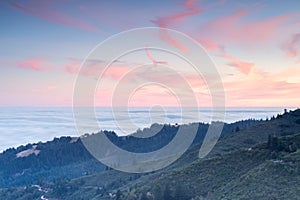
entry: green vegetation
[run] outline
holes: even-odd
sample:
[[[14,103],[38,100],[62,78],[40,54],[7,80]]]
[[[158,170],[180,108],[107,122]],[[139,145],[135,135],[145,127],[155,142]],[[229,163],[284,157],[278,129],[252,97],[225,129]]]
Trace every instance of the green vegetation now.
[[[37,182],[38,186],[30,185],[23,187],[10,188],[0,190],[0,196],[4,199],[41,199],[42,196],[49,199],[61,199],[68,200],[85,199],[152,200],[176,199],[185,200],[191,199],[196,200],[204,199],[208,200],[255,199],[279,200],[284,199],[299,199],[300,193],[299,183],[300,179],[300,109],[273,117],[267,121],[256,121],[248,125],[240,122],[226,126],[221,138],[209,156],[200,160],[197,157],[203,135],[198,134],[198,140],[184,155],[173,164],[165,169],[150,173],[142,174],[132,174],[120,172],[108,168],[99,172],[73,179],[64,178],[56,179],[52,182],[41,180]],[[121,145],[126,145],[115,138],[114,142]],[[165,127],[165,130],[172,131],[176,127]],[[135,147],[130,141],[125,148]],[[161,136],[160,137],[173,138],[170,136]],[[137,151],[145,151],[144,148]],[[111,138],[116,137],[111,134]]]
[[[52,141],[44,143],[40,142],[36,144],[30,144],[16,148],[10,148],[0,154],[0,187],[25,186],[23,185],[35,184],[37,180],[52,181],[59,178],[65,178],[70,179],[80,177],[84,175],[92,174],[106,170],[106,167],[91,156],[82,143],[81,138],[62,137],[60,138],[56,138]],[[105,131],[100,131],[99,133],[90,135],[86,134],[84,138],[91,138],[96,137],[101,134],[105,134],[113,143],[126,150],[133,152],[149,152],[159,149],[171,141],[178,131],[179,126],[154,124],[149,128],[145,128],[143,131],[139,130],[131,136],[119,137],[113,132]],[[237,126],[242,127],[248,127],[260,123],[258,120],[246,120],[230,124],[225,124],[222,134],[224,136],[230,134],[235,130]],[[183,125],[187,127],[198,126],[198,131],[193,144],[201,144],[209,125],[202,123],[192,123],[194,124]],[[159,130],[158,133],[151,137],[145,139],[134,137],[134,134],[142,134],[146,135],[155,131]]]
[[[261,144],[249,149],[239,150],[211,158],[197,161],[186,167],[175,170],[159,178],[154,181],[136,189],[134,193],[127,193],[123,199],[133,199],[132,196],[141,196],[147,193],[151,193],[155,199],[161,199],[159,195],[167,193],[169,199],[202,199],[200,198],[209,199],[298,199],[300,190],[298,184],[300,180],[300,151],[290,151],[289,147],[291,143],[298,145],[300,144],[300,134],[296,135],[277,138],[278,143],[282,144],[280,148],[274,148],[266,143]],[[271,155],[276,151],[278,156],[274,159]],[[161,190],[156,189],[159,187]]]

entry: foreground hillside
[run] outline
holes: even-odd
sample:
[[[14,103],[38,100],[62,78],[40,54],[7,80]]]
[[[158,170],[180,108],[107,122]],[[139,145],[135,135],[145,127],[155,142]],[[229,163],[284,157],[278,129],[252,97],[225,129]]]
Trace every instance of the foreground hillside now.
[[[124,173],[109,169],[93,174],[72,179],[60,178],[50,182],[41,180],[28,186],[0,190],[0,195],[5,199],[89,199],[194,199],[297,199],[300,194],[298,185],[300,178],[300,152],[298,148],[300,144],[300,109],[274,117],[270,120],[257,122],[245,123],[233,126],[226,126],[223,135],[209,157],[199,160],[197,156],[201,142],[201,138],[174,164],[162,170],[145,174],[134,174]],[[165,127],[165,133],[177,127]],[[114,141],[122,146],[127,143],[118,140]],[[125,148],[135,147],[132,143]]]
[[[152,196],[149,199],[209,199],[250,199],[299,199],[300,192],[299,188],[300,174],[300,150],[296,147],[300,145],[300,134],[296,135],[283,137],[272,137],[271,140],[277,144],[265,143],[250,149],[243,149],[214,157],[210,159],[200,160],[195,162],[189,166],[181,169],[175,170],[170,173],[155,180],[129,193],[125,193],[122,199],[145,199],[145,196]]]
[[[239,131],[234,134],[228,135],[224,138],[218,142],[211,153],[211,155],[214,155],[227,152],[236,150],[240,148],[248,148],[256,144],[267,141],[269,135],[276,136],[285,136],[300,133],[300,109],[290,112],[286,112],[282,115],[278,114],[277,116],[271,118],[270,120],[264,121],[264,123],[259,123],[254,126],[250,128],[243,129],[242,131]]]

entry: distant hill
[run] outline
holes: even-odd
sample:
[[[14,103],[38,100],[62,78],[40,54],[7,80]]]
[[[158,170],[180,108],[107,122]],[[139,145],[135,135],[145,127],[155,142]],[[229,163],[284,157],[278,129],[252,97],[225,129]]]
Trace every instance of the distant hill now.
[[[100,171],[105,169],[105,167],[92,157],[78,138],[64,137],[56,138],[52,141],[44,143],[30,144],[16,148],[17,149],[12,148],[7,150],[0,154],[0,186],[5,187],[23,185],[32,184],[39,180],[50,181],[60,177],[67,177],[72,178],[81,176]]]
[[[181,199],[282,199],[296,199],[300,196],[299,191],[299,179],[300,155],[299,151],[300,143],[300,110],[296,110],[273,117],[269,120],[248,120],[226,125],[219,141],[209,156],[201,160],[197,158],[204,132],[208,124],[201,124],[200,128],[194,143],[183,156],[170,166],[164,169],[150,173],[142,174],[133,174],[120,172],[107,168],[86,176],[78,175],[76,179],[69,179],[63,170],[84,172],[75,167],[81,166],[85,163],[89,163],[92,159],[85,152],[81,161],[70,160],[60,165],[49,170],[60,169],[60,174],[56,172],[56,179],[52,177],[52,182],[36,178],[34,184],[28,183],[26,187],[9,188],[0,190],[0,196],[5,199],[95,199]],[[80,139],[64,137],[47,143],[41,143],[8,150],[8,152],[15,152],[10,154],[15,160],[24,159],[31,156],[31,162],[42,155],[43,150],[38,145],[51,146],[53,151],[65,147],[64,154],[60,154],[59,158],[70,156],[66,151],[70,145],[82,145]],[[111,132],[102,132],[98,134],[106,134],[115,143],[126,149],[139,148],[135,151],[144,152],[148,150],[135,145],[136,139],[129,135],[125,139],[117,136]],[[153,125],[157,126],[165,126],[155,139],[146,140],[147,144],[162,139],[162,143],[148,149],[153,150],[168,141],[177,127],[169,125]],[[151,127],[142,131],[151,132]]]
[[[75,137],[61,137],[45,143],[40,142],[35,144],[30,144],[23,146],[8,149],[0,154],[0,187],[5,187],[26,185],[35,183],[39,180],[46,181],[52,181],[58,178],[74,178],[103,171],[107,168],[107,167],[95,159],[86,149],[82,143],[81,138]],[[119,137],[113,132],[107,131],[100,131],[99,133],[91,135],[87,134],[83,137],[94,137],[98,134],[105,134],[113,143],[126,150],[134,152],[148,152],[159,149],[168,143],[175,136],[179,126],[169,125],[153,124],[151,127],[140,130],[129,136]],[[260,123],[260,121],[250,119],[230,124],[225,124],[223,129],[222,136],[230,134],[237,129],[242,129]],[[198,125],[198,131],[193,144],[198,144],[202,142],[209,125],[204,123],[194,123],[186,126]],[[157,134],[148,138],[141,138],[133,137],[137,134],[145,135],[159,130]]]
[[[201,160],[197,159],[199,148],[201,144],[201,139],[197,140],[191,148],[179,159],[173,164],[165,169],[150,173],[142,174],[132,174],[120,172],[111,169],[101,170],[97,173],[72,179],[61,178],[51,182],[39,180],[36,184],[23,187],[4,189],[0,190],[0,195],[5,199],[41,199],[41,197],[49,199],[122,199],[204,199],[296,199],[300,196],[298,185],[300,174],[300,155],[299,151],[300,145],[300,110],[296,110],[262,121],[247,121],[226,125],[221,138],[209,156]],[[31,155],[37,157],[43,152],[38,147],[29,147],[22,150],[30,149]],[[172,138],[172,131],[175,127],[164,125],[171,135],[165,136],[168,131],[155,137]],[[125,141],[114,134],[109,136],[119,145],[127,145],[118,140]],[[135,146],[129,141],[128,146],[122,147],[130,149]],[[204,136],[197,134],[198,139]],[[146,151],[144,148],[137,151]],[[17,150],[14,155],[20,154]],[[38,154],[33,152],[40,150]]]
[[[112,170],[74,180],[59,180],[51,184],[42,183],[44,188],[47,192],[39,191],[37,186],[30,186],[23,188],[7,189],[0,191],[1,197],[8,199],[24,199],[31,197],[30,199],[39,199],[43,194],[49,199],[117,199],[117,188],[121,189],[119,193],[119,199],[142,199],[150,193],[152,199],[224,199],[298,199],[299,195],[298,184],[300,180],[299,168],[300,164],[300,155],[299,150],[292,152],[286,151],[289,144],[294,142],[300,146],[300,135],[281,137],[278,141],[287,141],[284,149],[278,150],[273,150],[265,143],[251,149],[246,149],[228,153],[208,159],[199,160],[186,167],[175,169],[168,173],[157,173],[141,175],[133,174],[126,174]],[[124,190],[124,185],[131,185],[131,188]],[[142,186],[138,186],[137,182],[144,182]],[[110,192],[114,198],[109,197]],[[129,184],[133,181],[135,185]]]

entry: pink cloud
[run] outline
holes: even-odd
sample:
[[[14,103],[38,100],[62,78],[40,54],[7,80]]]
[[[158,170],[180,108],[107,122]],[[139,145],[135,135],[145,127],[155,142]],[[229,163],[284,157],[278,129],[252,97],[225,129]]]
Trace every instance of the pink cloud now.
[[[48,93],[57,89],[57,86],[49,85],[49,86],[37,88],[32,89],[32,92],[37,93]]]
[[[247,15],[249,15],[249,11],[243,10],[239,10],[232,14],[226,16],[222,16],[214,20],[210,21],[201,27],[202,36],[208,37],[220,42],[225,43],[231,43],[235,42],[241,44],[255,44],[262,43],[267,41],[271,41],[275,38],[281,33],[283,24],[287,24],[288,20],[295,16],[295,14],[288,14],[269,18],[265,19],[255,20],[246,20]]]
[[[196,6],[196,0],[186,0],[182,5],[185,10],[169,14],[168,16],[163,17],[159,17],[156,19],[151,21],[159,27],[162,28],[160,34],[161,38],[165,41],[178,49],[182,51],[187,51],[187,47],[186,47],[178,41],[177,41],[171,37],[170,36],[167,29],[164,29],[169,27],[182,21],[188,17],[193,16],[199,14],[203,12],[203,10]]]
[[[232,56],[227,54],[224,52],[222,56],[230,61],[231,62],[227,65],[234,67],[242,73],[245,74],[249,74],[251,70],[255,65],[254,63],[246,62],[239,60],[236,58]]]
[[[288,57],[293,58],[297,57],[300,53],[300,33],[296,34],[294,34],[282,47],[282,48],[286,53]]]
[[[217,44],[214,40],[210,39],[201,39],[201,38],[197,40],[204,46],[204,47],[207,51],[212,52],[217,52],[221,55],[220,56],[228,60],[230,62],[226,64],[228,65],[235,68],[239,71],[244,74],[249,75],[250,72],[254,70],[258,70],[255,68],[255,64],[251,62],[247,62],[240,60],[237,58],[233,56],[226,53],[225,48],[224,46]]]
[[[197,74],[183,74],[183,78],[194,88],[199,88],[206,87],[206,83],[202,76]]]
[[[183,44],[169,36],[168,31],[167,29],[161,29],[160,31],[160,35],[163,40],[180,50],[184,52],[187,52],[188,50],[188,48]]]
[[[98,60],[86,60],[83,68],[81,70],[80,68],[82,61],[78,59],[73,58],[69,60],[69,61],[65,66],[65,71],[74,76],[78,75],[79,71],[82,70],[80,75],[98,78],[99,77],[95,77],[101,74],[98,74],[106,67],[103,62],[104,61]],[[114,63],[106,69],[102,75],[102,78],[112,78],[116,80],[118,80],[133,68],[131,66],[124,64],[118,63]]]
[[[78,29],[85,30],[91,32],[101,33],[103,34],[104,32],[96,27],[84,21],[77,18],[71,17],[61,12],[59,12],[57,7],[51,7],[50,4],[52,2],[39,1],[33,0],[35,1],[31,1],[26,5],[21,3],[15,2],[11,2],[9,5],[25,12],[41,19],[59,24],[71,27]]]
[[[148,49],[148,45],[145,50],[146,52],[147,57],[154,63],[156,63],[156,61],[150,53]]]
[[[113,65],[108,68],[107,69],[103,75],[104,78],[110,77],[116,80],[120,80],[122,76],[126,75],[132,68],[128,66],[122,65]]]
[[[198,38],[198,43],[199,41],[202,46],[203,44],[203,46],[207,51],[212,52],[217,51],[219,50],[224,51],[224,47],[222,47],[222,46],[218,44],[214,41],[210,39],[206,39],[200,38],[199,40]]]
[[[103,61],[99,60],[86,60],[82,69],[80,68],[83,61],[79,59],[73,58],[71,58],[68,63],[66,63],[64,67],[65,71],[72,75],[77,76],[81,69],[81,75],[86,76],[95,76],[99,73],[100,69],[104,67],[103,65]]]
[[[168,63],[169,62],[163,61],[156,61],[156,60],[151,54],[149,51],[149,47],[147,46],[145,49],[147,57],[152,61],[154,65],[160,64],[164,64],[167,65]]]
[[[182,4],[185,9],[184,11],[176,12],[164,17],[159,17],[155,20],[151,21],[159,27],[164,28],[166,28],[175,23],[177,23],[183,20],[188,17],[198,14],[203,12],[203,10],[199,8],[195,5],[196,1],[197,0],[187,0]]]
[[[77,59],[73,59],[73,58],[65,65],[64,69],[65,67],[65,71],[72,75],[74,75],[74,76],[78,74],[79,73],[80,65],[80,61]]]
[[[172,94],[166,89],[156,85],[146,85],[134,91],[127,91],[131,93],[131,97],[127,100],[121,99],[116,100],[113,105],[116,106],[151,106],[155,105],[168,106],[179,106],[179,105],[176,98],[177,97]],[[95,105],[98,106],[111,106],[112,104],[112,99],[116,97],[114,97],[114,92],[111,88],[110,90],[97,90],[95,96]],[[126,95],[124,94],[124,99]]]
[[[29,58],[31,59],[24,60],[17,63],[17,66],[21,68],[33,70],[37,71],[41,71],[46,69],[48,65],[48,63],[46,61],[39,58]]]
[[[238,82],[224,83],[227,99],[227,104],[233,106],[271,106],[269,105],[276,106],[283,106],[281,105],[290,106],[286,104],[290,102],[292,106],[299,105],[299,93],[300,83],[289,83],[285,81],[273,81],[268,79],[264,80],[263,78],[258,80],[252,80],[242,81]]]
[[[184,52],[188,51],[187,47],[178,41],[177,41],[170,36],[168,32],[168,30],[163,28],[164,29],[160,29],[160,36],[162,39],[163,40],[176,48]]]
[[[128,106],[148,106],[150,107],[155,105],[159,105],[163,107],[166,106],[172,106],[176,107],[177,106],[181,106],[176,96],[166,89],[158,86],[152,85],[150,86],[146,86],[136,91],[128,102]]]
[[[280,72],[274,73],[265,73],[255,70],[252,71],[250,75],[243,79],[232,81],[224,81],[224,86],[227,98],[227,105],[232,106],[271,106],[283,106],[281,105],[290,106],[299,106],[300,79],[297,80],[297,75],[300,72],[298,68],[288,68]]]

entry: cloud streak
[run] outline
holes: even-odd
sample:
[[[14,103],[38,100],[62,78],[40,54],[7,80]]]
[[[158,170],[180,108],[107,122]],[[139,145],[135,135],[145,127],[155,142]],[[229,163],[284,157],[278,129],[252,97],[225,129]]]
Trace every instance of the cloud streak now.
[[[250,11],[244,10],[239,10],[231,14],[226,16],[222,16],[208,22],[200,28],[204,36],[220,41],[224,43],[234,43],[252,45],[266,42],[271,41],[278,36],[282,29],[281,29],[283,24],[288,24],[286,23],[296,15],[294,14],[288,14],[257,20],[247,20],[246,16],[247,17],[250,13]]]
[[[158,17],[154,20],[151,20],[154,24],[161,28],[160,35],[162,39],[163,40],[173,46],[182,51],[186,51],[189,49],[182,44],[171,37],[170,36],[167,29],[165,28],[169,28],[172,25],[174,25],[180,22],[181,22],[187,18],[201,13],[204,12],[203,10],[196,5],[197,0],[186,0],[182,5],[185,10],[179,12],[175,12],[163,17]]]
[[[286,106],[299,105],[300,80],[289,81],[289,78],[298,76],[296,75],[300,72],[298,68],[288,68],[288,69],[275,73],[264,73],[257,71],[253,71],[252,75],[246,77],[248,78],[232,81],[225,81],[224,85],[227,96],[227,101],[228,105],[241,106],[269,106],[271,105],[276,106],[280,106],[284,105]]]
[[[88,76],[92,77],[97,75],[102,68],[104,67],[103,62],[102,60],[85,60],[85,62],[81,69],[81,65],[83,61],[83,60],[75,58],[70,58],[68,62],[65,64],[64,69],[66,72],[74,76],[78,75],[79,73],[79,72],[84,76]]]
[[[83,20],[79,19],[74,19],[74,17],[69,16],[61,12],[59,12],[57,7],[53,8],[51,8],[48,1],[47,4],[44,0],[41,4],[41,1],[36,1],[34,0],[25,5],[25,4],[20,3],[16,2],[10,2],[9,5],[22,11],[31,15],[47,21],[74,28],[87,31],[90,32],[105,34],[103,31],[87,22]]]
[[[196,2],[198,1],[194,0],[186,0],[182,5],[185,9],[184,11],[176,12],[164,17],[159,17],[156,19],[151,21],[159,27],[164,28],[168,28],[170,25],[181,22],[182,21],[188,17],[193,16],[200,13],[204,12],[201,8],[197,7]]]
[[[74,58],[71,58],[68,63],[65,64],[64,69],[65,71],[71,75],[75,76],[79,75],[80,71],[80,75],[89,77],[98,78],[97,76],[101,74],[98,74],[103,71],[106,66],[105,65],[103,61],[99,60],[85,60],[85,63],[81,69],[82,60]],[[104,73],[103,73],[101,78],[111,78],[115,80],[120,80],[122,76],[123,76],[132,69],[132,66],[122,63],[115,62],[105,69]]]
[[[152,61],[154,65],[161,64],[168,65],[168,62],[164,61],[156,61],[156,60],[149,51],[149,47],[147,46],[145,49],[147,57]]]
[[[198,41],[207,51],[211,52],[220,51],[218,50],[224,51],[224,47],[223,47],[212,40],[210,39],[199,38],[201,39],[198,39]]]
[[[295,58],[299,56],[300,52],[300,33],[296,33],[298,34],[294,34],[287,42],[283,44],[282,48],[286,53],[289,58]],[[300,62],[300,60],[297,61]]]
[[[42,93],[43,94],[48,93],[57,89],[57,86],[51,85],[49,85],[49,86],[37,88],[32,89],[32,92],[37,93]]]
[[[230,61],[228,64],[228,65],[233,67],[235,68],[242,73],[247,75],[248,74],[249,74],[251,70],[255,67],[255,64],[254,63],[246,62],[239,60],[236,58],[226,53],[222,53],[224,54],[222,56]]]
[[[37,71],[42,71],[46,69],[48,65],[46,61],[39,58],[31,58],[21,61],[17,62],[17,66],[20,68],[32,70]]]

